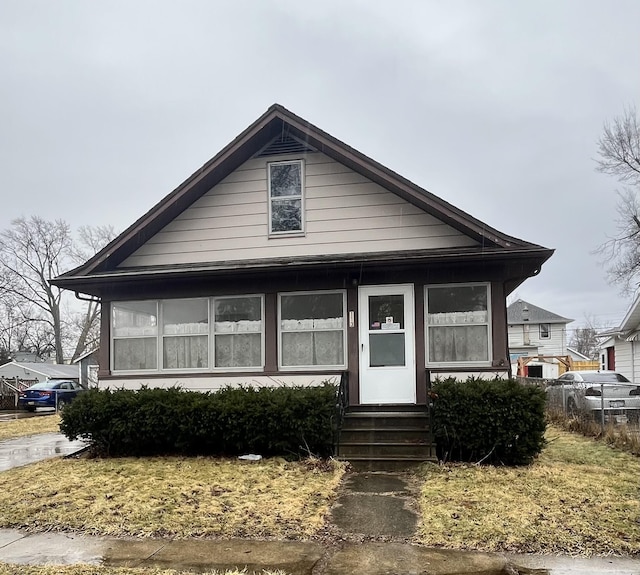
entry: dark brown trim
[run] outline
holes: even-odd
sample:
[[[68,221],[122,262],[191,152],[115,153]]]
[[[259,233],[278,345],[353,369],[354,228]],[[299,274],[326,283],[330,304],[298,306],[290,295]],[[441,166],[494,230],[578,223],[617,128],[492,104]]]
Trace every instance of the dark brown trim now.
[[[99,363],[98,378],[101,379],[108,376],[110,373],[110,349],[111,345],[110,330],[110,325],[111,313],[110,302],[101,301],[100,306],[101,306],[100,323],[100,346],[98,351]]]
[[[265,295],[265,343],[265,372],[278,372],[278,341],[277,318],[277,293],[270,292]]]
[[[498,282],[492,282],[491,287],[492,332],[492,337],[493,355],[492,362],[493,366],[506,368],[510,370],[510,358],[508,350],[508,341],[506,317],[506,304],[503,284]]]
[[[360,347],[359,336],[359,327],[358,316],[359,312],[358,303],[358,287],[353,285],[347,288],[347,361],[349,376],[349,405],[359,405],[359,368],[360,356],[359,351]],[[349,321],[350,313],[354,313],[354,325],[350,328]]]

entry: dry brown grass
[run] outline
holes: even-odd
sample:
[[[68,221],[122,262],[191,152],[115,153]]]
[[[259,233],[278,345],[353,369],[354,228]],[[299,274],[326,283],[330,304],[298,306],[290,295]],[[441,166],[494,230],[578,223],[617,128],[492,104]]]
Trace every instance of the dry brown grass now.
[[[63,566],[55,565],[39,566],[4,564],[0,564],[0,575],[193,575],[193,571],[181,571],[150,568],[124,568],[84,565]],[[202,575],[246,575],[248,572],[244,570],[240,571],[236,570],[218,571],[205,571]],[[286,573],[280,570],[276,571],[265,570],[260,573],[263,575],[286,575]]]
[[[14,438],[42,433],[59,432],[60,416],[56,414],[51,415],[37,416],[0,422],[0,441]]]
[[[612,423],[608,423],[603,427],[591,417],[569,417],[561,411],[553,410],[549,410],[547,415],[550,422],[554,425],[568,431],[579,433],[587,437],[591,437],[600,440],[609,445],[630,453],[640,457],[640,427],[636,421],[634,424],[627,424],[615,425]]]
[[[465,465],[428,466],[423,469],[424,484],[420,500],[422,520],[419,530],[419,539],[422,544],[453,548],[478,550],[553,553],[592,554],[640,554],[640,460],[596,441],[552,427],[547,432],[548,445],[535,463],[530,466],[517,468]]]
[[[4,472],[0,476],[0,527],[22,528],[35,531],[68,530],[92,534],[147,537],[238,537],[304,539],[313,535],[322,525],[344,470],[340,464],[319,465],[315,462],[289,462],[273,459],[251,464],[217,458],[137,458],[109,459],[51,460]]]

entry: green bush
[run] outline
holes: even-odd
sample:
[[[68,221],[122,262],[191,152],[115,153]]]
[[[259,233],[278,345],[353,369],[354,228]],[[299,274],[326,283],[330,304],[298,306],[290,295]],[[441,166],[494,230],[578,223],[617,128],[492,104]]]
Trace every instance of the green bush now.
[[[70,439],[82,438],[89,441],[94,453],[103,456],[178,454],[199,455],[236,455],[250,453],[291,456],[310,453],[321,456],[327,456],[333,453],[334,421],[336,398],[335,386],[326,384],[318,387],[242,388],[227,388],[214,393],[183,391],[178,388],[162,389],[143,388],[137,391],[123,390],[91,390],[81,395],[62,412],[61,431]]]
[[[537,387],[522,385],[513,380],[469,378],[465,381],[449,379],[436,382],[432,390],[433,401],[433,428],[440,458],[445,460],[513,465],[530,464],[544,446],[545,420],[545,392]]]

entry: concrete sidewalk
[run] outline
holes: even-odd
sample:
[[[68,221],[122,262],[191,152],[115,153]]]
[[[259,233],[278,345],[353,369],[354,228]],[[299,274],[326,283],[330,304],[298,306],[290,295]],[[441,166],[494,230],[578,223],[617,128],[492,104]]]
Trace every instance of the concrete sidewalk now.
[[[292,575],[349,575],[357,572],[372,575],[455,575],[475,574],[488,575],[548,574],[561,575],[640,575],[640,561],[621,558],[573,558],[549,556],[511,555],[431,549],[405,543],[387,542],[345,543],[341,545],[329,546],[316,542],[233,540],[192,540],[124,539],[79,536],[70,534],[27,534],[16,530],[2,529],[0,533],[0,561],[19,564],[52,564],[65,565],[82,563],[98,565],[190,570],[197,572],[216,569],[220,570],[236,568],[261,573],[263,569],[280,570]]]

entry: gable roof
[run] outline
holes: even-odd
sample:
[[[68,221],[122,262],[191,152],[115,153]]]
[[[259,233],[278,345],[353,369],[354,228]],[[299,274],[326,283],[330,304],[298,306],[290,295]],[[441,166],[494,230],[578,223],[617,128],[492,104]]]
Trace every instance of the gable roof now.
[[[52,280],[57,286],[87,293],[97,293],[90,279],[103,283],[109,278],[130,276],[141,272],[131,269],[115,271],[117,266],[208,191],[246,161],[272,146],[291,145],[291,138],[304,148],[311,147],[378,184],[478,242],[479,248],[457,250],[487,257],[527,257],[533,260],[524,277],[537,273],[540,267],[552,254],[553,250],[509,236],[474,218],[451,204],[416,185],[301,118],[278,104],[274,104],[259,118],[215,156],[83,265]],[[235,267],[236,262],[227,262],[221,266],[209,266],[208,271],[218,271]],[[276,265],[295,264],[291,257],[285,262],[271,262]],[[194,268],[178,270],[173,266],[173,271],[193,272]],[[319,263],[311,258],[305,258],[308,264]],[[257,268],[264,264],[255,262]],[[147,273],[154,271],[144,268]],[[245,261],[244,266],[252,264]]]
[[[629,341],[637,340],[640,333],[640,294],[638,294],[630,305],[623,319],[618,327],[606,329],[599,333],[597,337],[603,337],[616,336]],[[601,342],[601,347],[603,346]]]
[[[575,349],[570,347],[566,347],[567,351],[569,355],[571,355],[573,360],[580,361],[591,361],[591,359],[587,356],[583,354]]]
[[[507,307],[507,324],[522,324],[559,323],[566,324],[575,320],[566,318],[522,300],[518,299]],[[523,313],[525,306],[528,310],[528,320],[525,321]]]
[[[79,369],[77,365],[56,364],[33,362],[16,362],[12,361],[0,366],[0,372],[4,367],[13,366],[35,373],[36,373],[51,379],[66,379],[64,378],[78,379],[79,375]]]

